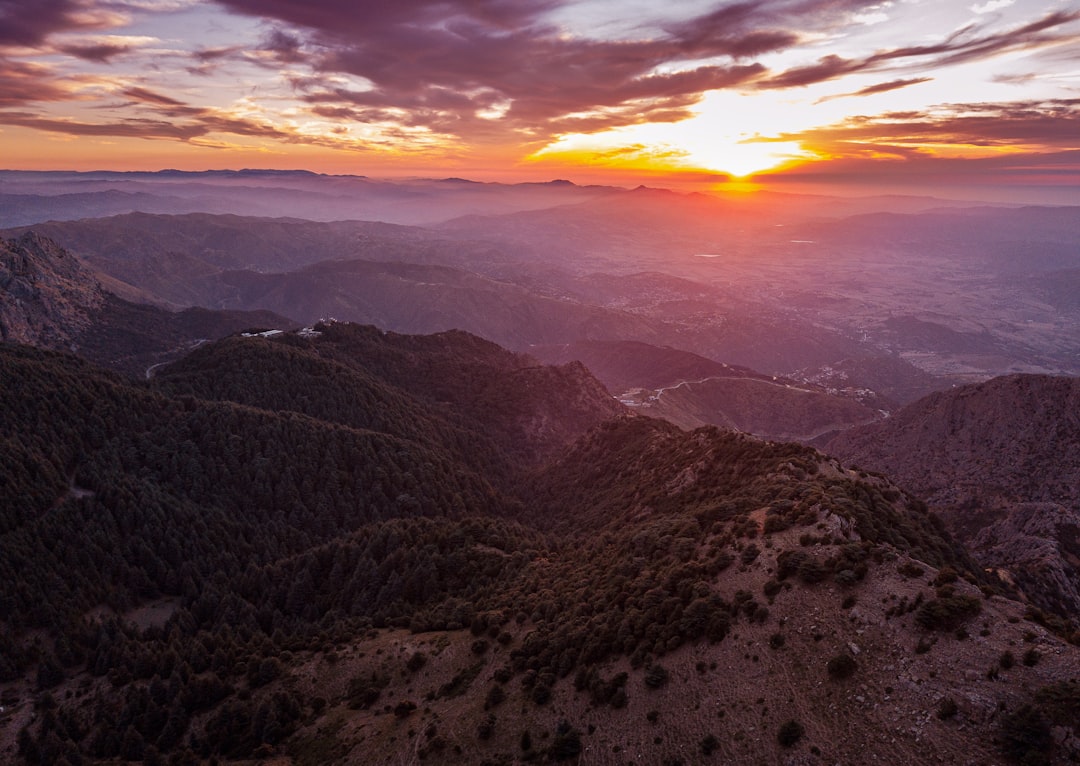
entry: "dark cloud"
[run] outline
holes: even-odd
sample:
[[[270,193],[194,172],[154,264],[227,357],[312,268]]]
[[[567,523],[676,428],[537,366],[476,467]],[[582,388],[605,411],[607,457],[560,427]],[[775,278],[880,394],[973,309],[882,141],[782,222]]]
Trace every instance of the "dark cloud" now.
[[[113,122],[91,123],[74,120],[54,118],[28,112],[0,111],[0,124],[10,125],[75,136],[135,138],[195,142],[214,134],[227,134],[271,139],[287,143],[307,143],[343,147],[329,138],[303,136],[265,123],[236,117],[211,110],[193,110],[186,120],[142,118],[128,118]],[[203,145],[211,145],[206,140]]]
[[[136,101],[166,107],[176,107],[189,108],[185,103],[172,98],[140,87],[132,87],[124,90],[123,94]]]
[[[745,2],[727,6],[693,20],[620,41],[569,36],[545,17],[561,3],[550,0],[408,0],[398,3],[355,3],[344,0],[217,0],[231,10],[289,25],[294,32],[274,31],[262,46],[280,62],[309,65],[312,75],[294,80],[298,93],[326,117],[336,106],[341,114],[388,116],[393,110],[406,111],[402,124],[468,137],[498,136],[539,140],[564,130],[597,130],[658,117],[668,120],[684,119],[706,91],[746,83],[766,72],[760,64],[740,61],[796,44],[800,34],[783,27],[785,2]],[[363,77],[373,85],[367,90],[342,88],[334,79],[342,73]],[[827,3],[810,3],[818,13]],[[502,115],[496,120],[483,118],[495,112]],[[724,57],[732,63],[719,65],[714,62]]]
[[[100,63],[105,63],[117,56],[131,51],[134,46],[121,44],[107,43],[89,43],[85,44],[73,44],[58,46],[57,51],[85,60]]]
[[[109,15],[96,12],[94,8],[83,0],[0,0],[0,46],[20,46],[35,47],[43,43],[49,35],[59,32],[104,28],[109,26]]]
[[[70,96],[70,92],[53,74],[49,69],[38,65],[0,58],[0,108],[9,108],[22,106],[36,102],[53,102],[67,100]]]
[[[261,49],[273,53],[276,59],[282,63],[297,63],[306,60],[301,50],[302,42],[299,37],[275,28],[268,36]]]

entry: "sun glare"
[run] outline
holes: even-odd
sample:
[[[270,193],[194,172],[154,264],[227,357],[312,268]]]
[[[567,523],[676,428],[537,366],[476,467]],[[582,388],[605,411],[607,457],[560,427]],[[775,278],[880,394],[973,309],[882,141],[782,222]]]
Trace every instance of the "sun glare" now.
[[[721,139],[699,146],[689,147],[685,157],[688,164],[705,169],[727,173],[736,178],[744,178],[763,171],[773,170],[808,156],[797,143],[791,142],[770,143],[745,141],[737,142]]]

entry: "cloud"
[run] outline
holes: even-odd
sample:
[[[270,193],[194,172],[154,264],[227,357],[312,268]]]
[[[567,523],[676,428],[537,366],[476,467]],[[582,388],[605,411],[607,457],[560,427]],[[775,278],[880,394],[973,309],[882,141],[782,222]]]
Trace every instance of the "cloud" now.
[[[51,35],[58,32],[107,29],[120,25],[126,20],[126,16],[116,11],[100,8],[91,3],[80,0],[0,0],[0,46],[36,47],[40,45]]]
[[[741,86],[766,73],[755,57],[795,45],[802,39],[797,17],[811,17],[815,24],[873,4],[860,0],[773,0],[733,3],[686,21],[649,27],[643,19],[639,35],[615,41],[575,35],[549,21],[549,13],[565,3],[554,0],[405,0],[393,3],[355,3],[345,0],[218,0],[231,11],[272,21],[278,25],[261,47],[276,65],[307,65],[311,75],[293,79],[299,95],[325,115],[336,106],[345,114],[376,110],[382,116],[398,111],[404,124],[471,139],[543,141],[566,130],[599,130],[649,119],[684,120],[708,90]],[[343,73],[371,84],[367,89],[343,88],[335,81]]]
[[[37,102],[56,102],[68,100],[72,97],[70,83],[64,83],[57,79],[54,72],[50,68],[36,64],[0,58],[0,108],[18,107]]]
[[[970,7],[971,12],[979,15],[991,13],[1008,7],[1014,4],[1014,0],[989,0],[981,5],[976,4]]]
[[[1080,11],[1058,11],[1018,27],[1002,31],[978,34],[978,25],[970,25],[952,33],[939,43],[927,45],[907,46],[884,50],[863,58],[846,58],[833,54],[822,57],[814,64],[795,67],[757,82],[757,87],[763,89],[780,89],[804,86],[831,80],[854,73],[879,71],[896,66],[919,69],[932,69],[984,59],[1019,50],[1033,50],[1080,40],[1080,33],[1073,31],[1060,31],[1054,35],[1048,32],[1067,26],[1080,19]]]
[[[104,63],[119,55],[125,54],[154,43],[158,42],[157,38],[115,35],[80,37],[73,40],[65,40],[56,44],[56,51],[88,61]]]
[[[946,104],[926,110],[885,113],[880,115],[851,117],[836,124],[795,133],[783,133],[768,140],[797,141],[825,156],[843,156],[892,150],[896,152],[941,153],[950,146],[958,149],[975,147],[1034,153],[1075,149],[1080,131],[1080,99],[1054,99],[995,103]]]
[[[893,91],[914,85],[932,81],[935,78],[927,77],[914,78],[900,79],[874,84],[853,92],[828,96],[818,100],[816,103],[822,103],[838,98],[868,96]]]

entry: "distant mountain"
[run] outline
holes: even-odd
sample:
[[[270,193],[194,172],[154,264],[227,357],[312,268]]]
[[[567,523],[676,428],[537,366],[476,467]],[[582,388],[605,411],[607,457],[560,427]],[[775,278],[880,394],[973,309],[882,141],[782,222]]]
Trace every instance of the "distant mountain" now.
[[[792,375],[797,379],[818,385],[829,391],[855,399],[878,409],[895,410],[898,406],[912,402],[938,390],[949,387],[949,383],[920,369],[897,355],[878,354],[873,356],[853,357],[839,360],[819,368],[800,370]]]
[[[747,368],[728,365],[670,347],[661,348],[631,341],[581,341],[576,343],[533,348],[532,352],[549,363],[579,359],[613,392],[640,412],[691,429],[706,425],[716,425],[749,433],[768,439],[810,442],[824,435],[878,419],[881,414],[857,401],[832,394],[822,388],[755,372]]]
[[[149,367],[178,357],[194,344],[255,326],[292,327],[295,323],[271,312],[215,311],[194,308],[175,313],[150,305],[128,301],[110,292],[112,288],[137,297],[137,290],[99,274],[56,243],[31,231],[15,240],[0,240],[0,336],[4,341],[31,344],[46,348],[71,350],[101,364],[134,376],[144,376]]]
[[[416,338],[333,322],[302,333],[251,334],[205,345],[147,382],[129,382],[72,356],[13,344],[0,344],[0,629],[1,758],[25,763],[287,759],[300,763],[581,761],[612,756],[651,762],[901,761],[918,765],[975,758],[990,765],[1074,757],[1080,653],[1003,596],[920,502],[882,478],[861,476],[811,449],[708,428],[689,433],[652,418],[610,414],[612,403],[579,365],[549,370],[462,332]]]
[[[689,352],[674,348],[654,346],[636,341],[582,340],[572,343],[532,347],[529,352],[549,364],[560,364],[575,360],[582,361],[612,392],[620,392],[635,388],[656,389],[683,381],[722,375],[758,375],[747,368],[730,367],[726,364]]]
[[[361,176],[317,174],[305,171],[237,170],[194,172],[168,170],[157,172],[34,172],[0,171],[5,194],[0,196],[0,226],[17,226],[131,212],[183,214],[197,212],[300,217],[317,221],[365,220],[404,224],[426,224],[472,214],[494,214],[549,207],[601,197],[618,191],[609,187],[581,186],[565,181],[511,184],[470,182],[459,179],[380,180]]]
[[[506,245],[480,239],[450,239],[449,232],[362,222],[319,223],[289,219],[272,220],[199,214],[175,217],[135,214],[104,219],[37,225],[32,229],[54,238],[101,272],[170,304],[237,310],[270,310],[307,322],[330,316],[410,333],[464,329],[521,351],[533,344],[565,343],[585,339],[638,341],[681,348],[772,373],[788,372],[865,352],[861,344],[831,330],[753,303],[738,289],[724,289],[659,272],[581,274],[552,267],[544,243]]]
[[[933,394],[902,409],[888,420],[842,433],[826,445],[827,451],[863,468],[884,472],[928,501],[986,566],[1006,571],[1034,603],[1059,614],[1074,615],[1080,612],[1080,378],[1015,375]]]

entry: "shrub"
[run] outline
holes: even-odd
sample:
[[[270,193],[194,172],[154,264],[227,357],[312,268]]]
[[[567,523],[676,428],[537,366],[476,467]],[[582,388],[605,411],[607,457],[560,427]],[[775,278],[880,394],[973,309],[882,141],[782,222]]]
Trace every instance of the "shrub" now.
[[[493,685],[490,689],[486,696],[484,707],[487,709],[496,706],[505,700],[505,693],[501,685]]]
[[[829,571],[827,567],[821,562],[813,558],[808,558],[798,567],[798,575],[800,580],[807,584],[815,584],[822,581],[828,577]]]
[[[981,603],[976,597],[962,595],[951,595],[943,597],[932,599],[923,603],[917,611],[915,619],[916,623],[925,629],[943,631],[954,630],[968,620],[981,613]]]
[[[647,687],[654,689],[660,688],[668,682],[669,678],[669,673],[662,665],[656,664],[652,664],[646,671],[644,677],[644,682]]]
[[[757,559],[760,554],[760,549],[755,544],[751,543],[742,550],[740,558],[743,565],[748,565]]]
[[[800,566],[810,557],[802,551],[793,550],[781,552],[777,557],[776,579],[783,580],[799,571]]]
[[[787,529],[791,526],[791,522],[785,517],[778,514],[770,514],[766,516],[763,527],[764,534],[770,534],[783,531]]]
[[[555,761],[567,760],[577,757],[582,749],[579,732],[571,727],[567,721],[561,721],[556,730],[556,735],[551,746],[551,756]]]
[[[407,671],[415,672],[422,668],[427,663],[427,657],[422,651],[417,651],[411,655],[406,664]]]
[[[1006,670],[1011,669],[1015,664],[1015,657],[1011,651],[1004,651],[999,659],[999,665],[1001,669]]]
[[[946,697],[941,699],[936,712],[937,719],[946,720],[955,716],[958,712],[958,707],[956,702],[950,697]]]
[[[794,720],[789,720],[782,724],[778,732],[777,739],[780,745],[787,748],[794,746],[803,736],[804,730],[801,724]]]
[[[1025,705],[1003,719],[1001,729],[1001,739],[1002,747],[1007,756],[1026,766],[1043,766],[1050,763],[1050,754],[1053,743],[1050,725],[1038,709],[1030,705]]]
[[[843,586],[850,586],[856,584],[859,580],[859,578],[855,571],[851,569],[843,569],[836,573],[834,577],[835,582]]]
[[[1041,658],[1040,652],[1034,648],[1030,648],[1023,654],[1023,663],[1025,666],[1032,667],[1038,664],[1038,663]]]
[[[907,561],[897,567],[897,572],[905,577],[914,578],[920,577],[924,574],[925,570],[920,566],[911,561]]]
[[[854,658],[849,654],[845,652],[836,655],[827,662],[827,671],[830,677],[835,680],[842,680],[851,677],[855,672],[857,668],[857,664]]]
[[[719,748],[720,743],[716,736],[710,733],[703,738],[700,744],[702,755],[709,756]]]
[[[551,695],[551,688],[542,683],[539,683],[534,686],[531,697],[534,703],[538,705],[543,705],[550,701]]]

